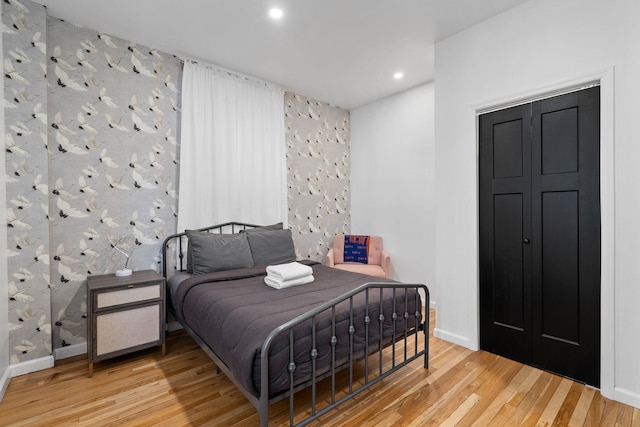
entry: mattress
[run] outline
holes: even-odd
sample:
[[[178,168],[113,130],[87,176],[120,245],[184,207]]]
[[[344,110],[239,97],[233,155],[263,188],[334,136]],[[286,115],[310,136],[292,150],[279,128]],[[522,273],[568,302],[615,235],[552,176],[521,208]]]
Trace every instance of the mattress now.
[[[312,267],[315,281],[309,284],[285,289],[274,289],[264,284],[265,267],[255,267],[191,276],[177,283],[170,283],[171,301],[178,319],[194,331],[232,372],[237,384],[259,398],[260,386],[260,356],[262,345],[271,331],[294,318],[368,282],[391,282],[387,279],[330,268],[320,264],[306,261]],[[364,357],[366,340],[370,354],[379,349],[381,323],[383,332],[383,346],[415,329],[415,317],[410,315],[405,329],[404,311],[413,315],[420,307],[416,290],[398,290],[395,294],[389,289],[385,289],[382,296],[384,319],[380,318],[380,290],[369,291],[368,299],[362,293],[353,297],[353,315],[349,314],[349,300],[336,308],[335,330],[337,367],[348,363],[350,351],[356,359]],[[290,377],[288,369],[290,352],[288,334],[275,340],[269,355],[269,393],[271,397],[290,389]],[[309,381],[312,372],[311,353],[313,347],[310,321],[297,326],[294,330],[294,383],[298,385]],[[328,311],[316,317],[316,376],[331,369],[331,341],[333,325]],[[350,349],[349,328],[354,326],[353,345]],[[365,336],[365,316],[371,320]],[[397,319],[393,319],[394,307]]]

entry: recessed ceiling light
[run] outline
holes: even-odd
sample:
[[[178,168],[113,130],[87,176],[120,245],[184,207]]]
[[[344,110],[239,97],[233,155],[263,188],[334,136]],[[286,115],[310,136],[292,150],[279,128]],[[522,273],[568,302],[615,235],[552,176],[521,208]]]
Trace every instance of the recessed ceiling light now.
[[[282,9],[278,8],[273,8],[269,10],[269,16],[274,19],[280,19],[283,17],[283,13]]]
[[[404,74],[401,72],[396,72],[396,74],[395,72],[393,76],[394,78],[394,79],[398,80],[403,78]]]

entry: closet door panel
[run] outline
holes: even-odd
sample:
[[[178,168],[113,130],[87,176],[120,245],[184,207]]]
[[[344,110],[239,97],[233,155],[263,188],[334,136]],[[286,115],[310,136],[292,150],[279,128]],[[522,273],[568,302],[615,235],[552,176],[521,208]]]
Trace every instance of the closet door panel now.
[[[574,107],[550,112],[543,114],[541,118],[542,144],[541,148],[542,152],[541,173],[543,175],[574,172],[578,172],[578,109]]]
[[[531,358],[531,309],[526,303],[531,297],[531,267],[529,246],[523,243],[526,236],[530,236],[531,211],[530,186],[530,107],[519,106],[481,117],[480,128],[481,136],[480,153],[480,256],[481,348],[527,363]]]
[[[579,307],[578,224],[576,220],[578,216],[578,194],[575,190],[564,192],[548,192],[542,194],[542,231],[541,250],[542,254],[541,293],[542,326],[540,331],[545,337],[574,343],[579,342],[579,330],[578,325]]]
[[[522,232],[523,202],[522,194],[499,194],[494,196],[494,223],[493,286],[494,322],[506,327],[524,331],[524,269],[522,251]]]
[[[524,125],[522,118],[494,124],[493,127],[493,179],[521,177],[523,172],[523,145],[522,134]]]
[[[600,209],[599,186],[599,88],[595,87],[532,103],[532,216],[533,356],[532,365],[599,387],[600,357]]]

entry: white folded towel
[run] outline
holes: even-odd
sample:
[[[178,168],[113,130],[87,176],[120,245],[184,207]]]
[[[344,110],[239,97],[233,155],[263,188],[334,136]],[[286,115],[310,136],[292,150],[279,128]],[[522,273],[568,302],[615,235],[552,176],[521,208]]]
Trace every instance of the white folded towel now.
[[[311,267],[297,262],[292,262],[288,263],[268,266],[266,269],[268,276],[278,281],[283,282],[308,276],[313,274],[313,271]]]
[[[276,289],[282,289],[286,288],[305,284],[310,283],[314,281],[314,275],[309,275],[302,277],[283,281],[275,279],[267,275],[264,279],[264,281],[267,285],[272,287]]]

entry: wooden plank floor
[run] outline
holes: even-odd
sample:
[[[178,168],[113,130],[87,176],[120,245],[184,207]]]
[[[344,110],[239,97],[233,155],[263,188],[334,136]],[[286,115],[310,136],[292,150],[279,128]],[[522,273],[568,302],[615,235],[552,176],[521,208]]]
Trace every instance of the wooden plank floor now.
[[[555,375],[482,351],[474,352],[431,337],[430,342],[430,369],[424,370],[420,359],[310,425],[351,426],[512,426],[640,426],[640,410],[602,397],[597,390]],[[53,368],[13,378],[0,405],[0,425],[5,426],[156,426],[256,426],[259,422],[257,411],[223,374],[215,375],[215,366],[186,333],[179,331],[168,334],[166,357],[152,350],[96,364],[93,378],[88,378],[86,358],[78,357],[61,361]],[[270,426],[288,425],[288,400],[271,405]],[[328,394],[326,386],[319,395]],[[299,400],[307,399],[303,391]]]

